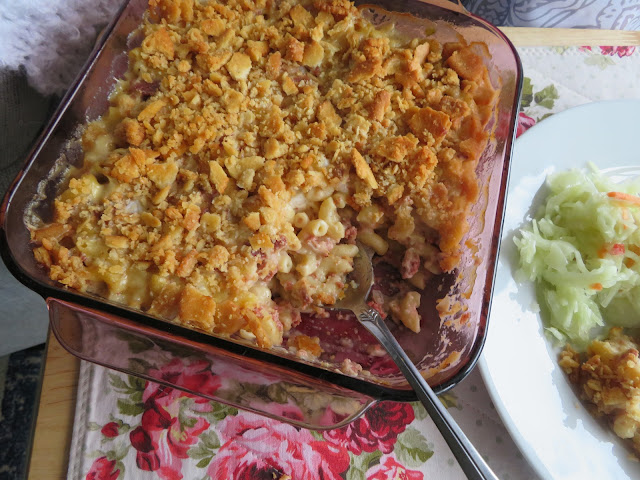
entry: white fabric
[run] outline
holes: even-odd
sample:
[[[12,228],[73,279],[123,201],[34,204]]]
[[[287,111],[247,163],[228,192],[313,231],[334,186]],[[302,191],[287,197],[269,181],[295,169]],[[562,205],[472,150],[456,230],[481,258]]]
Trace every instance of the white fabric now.
[[[30,83],[43,94],[61,93],[67,88],[80,69],[92,48],[94,40],[99,32],[113,16],[122,0],[26,0],[22,1],[0,0],[0,67],[15,69],[24,67]]]

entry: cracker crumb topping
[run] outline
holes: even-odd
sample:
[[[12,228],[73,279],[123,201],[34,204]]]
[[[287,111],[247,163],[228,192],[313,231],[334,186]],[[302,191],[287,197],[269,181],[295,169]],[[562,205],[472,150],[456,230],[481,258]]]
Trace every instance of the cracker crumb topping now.
[[[459,43],[442,45],[432,38],[410,39],[374,26],[347,0],[280,1],[258,0],[201,1],[185,0],[152,0],[140,30],[143,41],[129,52],[129,69],[111,97],[111,108],[98,120],[87,125],[83,135],[84,165],[72,173],[65,190],[56,198],[54,222],[32,230],[35,258],[48,270],[51,278],[69,287],[98,294],[182,324],[218,334],[253,336],[261,348],[281,344],[291,326],[291,311],[318,311],[318,305],[333,303],[342,296],[352,267],[356,239],[383,253],[387,262],[405,270],[408,282],[423,287],[429,275],[454,269],[459,261],[470,208],[479,193],[475,168],[490,136],[487,130],[497,95],[489,79],[482,45]],[[411,330],[419,331],[419,294],[414,286],[406,297],[390,299],[391,308]],[[318,356],[320,347],[303,337],[295,337],[296,348]],[[406,250],[411,250],[411,268],[401,266]]]

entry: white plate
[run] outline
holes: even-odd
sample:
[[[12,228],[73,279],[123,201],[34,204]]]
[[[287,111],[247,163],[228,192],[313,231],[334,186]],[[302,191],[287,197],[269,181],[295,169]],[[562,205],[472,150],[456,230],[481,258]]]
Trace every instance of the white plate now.
[[[547,175],[555,171],[583,167],[590,161],[606,172],[619,175],[640,174],[640,120],[640,100],[593,103],[580,106],[552,116],[531,128],[516,141],[511,170],[504,224],[487,339],[478,365],[497,410],[518,446],[540,476],[546,479],[568,480],[640,478],[640,463],[631,459],[628,451],[620,440],[604,425],[592,417],[580,402],[557,363],[557,352],[544,335],[535,299],[534,286],[529,282],[517,284],[513,276],[518,264],[518,257],[512,236],[529,220],[544,197],[543,186]]]

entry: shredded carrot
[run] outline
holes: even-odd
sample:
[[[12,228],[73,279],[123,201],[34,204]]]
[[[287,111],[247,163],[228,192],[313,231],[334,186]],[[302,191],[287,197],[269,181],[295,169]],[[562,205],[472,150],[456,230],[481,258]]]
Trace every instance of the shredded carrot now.
[[[628,210],[626,207],[623,207],[622,210],[622,219],[624,220],[628,220],[630,217]],[[625,227],[626,229],[626,224]]]
[[[630,258],[625,258],[624,263],[624,264],[627,268],[631,268],[635,265],[636,261]]]
[[[607,196],[614,199],[624,201],[638,205],[640,205],[640,197],[622,192],[617,192],[613,191],[607,193]]]
[[[629,250],[637,255],[640,255],[640,246],[632,244],[627,247]]]
[[[603,289],[603,287],[601,283],[595,283],[590,285],[590,288],[594,290],[598,290],[599,291]]]
[[[616,243],[611,247],[610,252],[613,255],[623,255],[625,252],[625,248],[624,244]]]
[[[622,255],[626,252],[624,244],[617,243],[612,245],[608,244],[603,245],[597,252],[598,258],[605,258],[606,254],[615,255]]]

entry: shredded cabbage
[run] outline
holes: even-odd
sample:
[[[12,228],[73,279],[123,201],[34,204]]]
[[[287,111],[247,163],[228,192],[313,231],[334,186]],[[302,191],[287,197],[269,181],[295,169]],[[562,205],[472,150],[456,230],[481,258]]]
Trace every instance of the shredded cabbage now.
[[[549,193],[535,218],[513,238],[520,254],[520,269],[518,273],[538,283],[538,299],[546,315],[548,333],[558,339],[584,345],[591,339],[594,328],[605,325],[640,326],[640,207],[640,180],[635,179],[617,183],[600,172],[591,164],[588,171],[574,169],[553,174],[546,179]]]

